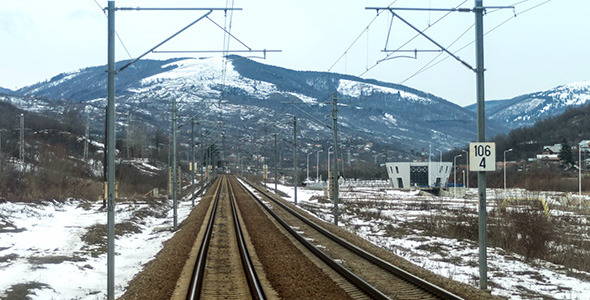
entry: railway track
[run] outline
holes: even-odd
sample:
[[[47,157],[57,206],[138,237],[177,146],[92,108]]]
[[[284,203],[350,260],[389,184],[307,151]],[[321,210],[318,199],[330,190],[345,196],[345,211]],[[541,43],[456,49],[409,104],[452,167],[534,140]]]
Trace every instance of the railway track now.
[[[323,261],[348,281],[352,283],[370,298],[379,299],[462,299],[462,298],[444,289],[430,283],[362,249],[335,235],[297,212],[275,196],[244,180],[258,195],[248,189],[252,197],[290,233]]]
[[[210,205],[208,216],[199,231],[199,236],[193,248],[194,256],[185,267],[188,271],[186,277],[191,279],[186,288],[182,287],[173,299],[265,299],[288,298],[341,299],[462,299],[457,296],[410,274],[342,239],[300,214],[277,197],[246,181],[240,181],[232,176],[222,175],[212,187],[215,192]]]
[[[186,299],[266,299],[265,294],[262,288],[248,251],[236,207],[234,194],[226,176],[221,176],[220,181],[216,188],[215,197],[203,239],[199,250]]]

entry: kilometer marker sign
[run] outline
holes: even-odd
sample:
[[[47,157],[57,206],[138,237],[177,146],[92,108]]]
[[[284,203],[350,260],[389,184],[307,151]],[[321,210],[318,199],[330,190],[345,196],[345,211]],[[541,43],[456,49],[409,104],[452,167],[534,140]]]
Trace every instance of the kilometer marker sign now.
[[[496,171],[496,150],[495,143],[491,142],[486,142],[484,143],[470,143],[469,152],[470,171]]]

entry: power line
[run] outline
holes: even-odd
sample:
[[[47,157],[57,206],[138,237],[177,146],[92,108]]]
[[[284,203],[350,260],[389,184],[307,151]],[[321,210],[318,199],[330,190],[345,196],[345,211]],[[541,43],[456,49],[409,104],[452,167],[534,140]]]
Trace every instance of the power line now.
[[[425,65],[420,69],[409,77],[402,81],[400,84],[404,83],[415,76],[419,74],[439,57],[444,53],[441,52],[432,59]],[[475,25],[476,24],[472,24],[456,39],[448,46],[446,47],[448,48],[452,47],[455,43],[471,30]],[[447,58],[449,57],[445,57],[445,59]]]
[[[312,88],[324,78],[325,74],[326,73],[330,72],[342,58],[346,56],[348,52],[357,42],[362,36],[365,32],[368,32],[369,27],[373,24],[376,19],[380,16],[382,12],[378,12],[375,16],[369,23],[359,34],[353,41],[346,49],[336,60],[324,73],[324,75],[319,76],[310,86],[310,88]],[[398,0],[393,0],[395,1],[391,2],[388,6],[395,4]],[[326,98],[331,97],[331,95]]]
[[[545,1],[527,9],[519,13],[516,13],[486,32],[484,35],[485,36],[494,31],[519,15],[521,15],[541,6],[554,0],[545,0]],[[441,55],[437,55],[436,57],[416,72],[409,77],[400,82],[399,84],[403,84],[412,78],[445,61],[449,57],[444,57],[444,58],[431,65],[432,61],[433,61]],[[453,53],[457,53],[461,51],[475,43],[475,39],[469,43],[458,49]],[[530,1],[531,0],[524,0],[511,5],[514,6]],[[471,25],[471,26],[468,30],[472,28],[475,25]],[[458,40],[457,39],[453,44]],[[461,34],[464,35],[465,33]]]
[[[355,77],[361,77],[370,71],[383,61],[387,59],[397,51],[401,50],[401,49],[420,36],[420,34],[418,33],[403,44],[395,50],[386,55],[383,59],[379,60],[373,65],[360,74]],[[428,25],[422,32],[424,32],[431,28],[452,13],[452,11],[448,11],[448,12],[438,19],[433,23]],[[455,7],[455,10],[464,4],[469,0],[465,0]],[[321,102],[325,101],[333,95],[330,94],[321,100]],[[344,86],[345,88],[352,83],[352,82]],[[398,1],[395,1],[388,6],[390,6]],[[315,85],[319,80],[319,79],[313,84]]]
[[[117,38],[126,52],[130,59],[133,59],[132,55],[131,55],[122,39],[117,31],[115,31],[115,34]],[[93,0],[97,5],[104,15],[104,16],[108,18],[108,16],[101,5],[99,4],[97,0]]]
[[[420,34],[416,34],[416,35],[396,49],[396,50],[386,55],[384,59],[378,61],[372,66],[360,74],[358,77],[362,77],[362,76],[370,71],[374,68],[385,59],[389,58],[392,55],[397,51],[404,47],[415,39],[420,36]],[[427,31],[429,29],[433,26],[441,21],[453,12],[449,11],[433,23],[423,30],[421,31],[423,32]],[[456,8],[457,8],[461,6],[469,0],[465,0],[455,7]]]
[[[127,47],[123,41],[123,40],[117,31],[115,29],[115,35],[117,39],[130,59],[134,59]],[[93,0],[106,18],[108,19],[108,15],[107,14],[103,8],[98,2],[97,0]],[[140,68],[134,65],[135,66],[131,66],[143,77],[148,77],[141,70]]]
[[[362,36],[374,22],[379,16],[382,12],[378,12],[376,15],[369,23],[361,32],[343,53],[328,69],[326,72],[330,72],[335,65],[344,57]],[[399,0],[394,0],[389,6],[390,6],[394,4]]]

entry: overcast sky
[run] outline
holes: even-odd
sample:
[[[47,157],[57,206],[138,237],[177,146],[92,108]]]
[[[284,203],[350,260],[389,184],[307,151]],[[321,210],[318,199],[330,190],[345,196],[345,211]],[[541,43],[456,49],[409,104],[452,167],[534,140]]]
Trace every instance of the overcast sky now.
[[[387,6],[394,2],[393,7],[452,8],[462,3],[464,8],[474,7],[474,0],[375,0],[367,1],[345,0],[234,0],[234,7],[244,9],[233,14],[231,32],[252,49],[278,49],[284,52],[268,54],[267,59],[259,62],[300,70],[332,71],[370,78],[407,85],[436,95],[462,106],[475,103],[475,76],[473,72],[444,53],[419,53],[417,58],[395,58],[374,65],[387,54],[382,52],[389,35],[388,49],[421,50],[433,50],[437,47],[420,36],[404,46],[417,33],[398,19],[391,20],[391,13],[383,12],[375,19],[376,12],[364,8],[368,6]],[[485,6],[516,5],[516,9],[489,10],[484,20],[485,32],[509,20],[485,37],[486,100],[511,98],[522,94],[549,89],[562,84],[590,80],[590,23],[588,19],[590,1],[583,0],[500,0],[484,0]],[[15,89],[48,79],[58,74],[86,67],[107,64],[107,20],[100,7],[106,7],[107,0],[27,0],[11,1],[3,0],[0,9],[0,87]],[[116,25],[117,31],[132,57],[136,57],[199,17],[203,12],[122,12],[117,12]],[[473,28],[474,18],[473,13],[453,13],[436,22],[446,13],[398,11],[399,15],[420,29],[429,28],[425,33],[470,64],[475,65],[473,40],[475,36]],[[165,46],[161,50],[223,50],[223,32],[208,20],[203,20]],[[117,7],[225,7],[228,1],[154,0],[120,0],[115,2]],[[221,12],[214,12],[211,18],[222,26],[230,20]],[[416,76],[410,77],[433,59],[446,59]],[[121,45],[117,43],[117,60],[130,58]],[[151,53],[147,59],[165,59],[172,55]],[[360,34],[359,39],[341,60],[337,60]],[[246,49],[233,39],[229,49]],[[414,53],[399,53],[391,56],[406,56]]]

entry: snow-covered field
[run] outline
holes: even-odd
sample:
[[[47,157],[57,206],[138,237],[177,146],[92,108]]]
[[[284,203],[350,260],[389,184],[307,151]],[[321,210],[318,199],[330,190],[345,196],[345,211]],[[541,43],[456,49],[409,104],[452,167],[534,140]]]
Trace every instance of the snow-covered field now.
[[[17,295],[16,291],[25,289],[32,299],[104,299],[106,291],[106,256],[100,244],[89,244],[86,235],[106,223],[106,212],[100,209],[101,203],[71,200],[64,203],[29,204],[17,203],[0,203],[0,298]],[[424,231],[408,226],[413,222],[427,218],[435,213],[432,207],[458,207],[476,210],[476,190],[470,190],[461,198],[420,195],[417,191],[396,191],[379,185],[368,187],[349,185],[341,188],[340,226],[356,232],[368,240],[436,273],[478,287],[478,246],[475,242],[433,236]],[[590,299],[590,282],[579,278],[590,278],[590,274],[540,260],[526,260],[522,256],[496,248],[488,248],[489,284],[492,294],[514,299]],[[172,225],[171,203],[166,202],[159,206],[136,203],[117,204],[117,223],[127,224],[128,228],[116,241],[116,294],[121,296],[130,279],[162,248],[162,243],[172,236],[172,232],[159,230]],[[298,202],[301,207],[327,221],[332,221],[332,205],[325,201],[319,201],[318,196],[323,196],[324,191],[298,188]],[[571,210],[560,210],[558,198],[564,196],[551,193],[544,195],[552,209],[551,215],[572,214]],[[192,208],[189,200],[179,201],[179,222],[187,216]],[[286,200],[293,201],[293,187],[279,185],[279,189],[290,196]],[[488,195],[489,202],[504,195],[501,191],[489,190]],[[519,190],[511,190],[509,195],[516,197],[527,192]]]
[[[63,203],[28,204],[20,203],[0,203],[0,299],[23,299],[27,292],[32,299],[106,299],[107,270],[106,253],[101,247],[101,238],[94,244],[84,243],[84,235],[95,229],[105,228],[107,219],[106,210],[101,210],[102,203],[76,200],[70,200]],[[132,277],[142,269],[144,264],[153,258],[162,247],[162,243],[172,237],[173,233],[169,230],[163,230],[172,227],[172,205],[164,200],[157,208],[144,203],[121,203],[116,205],[116,222],[127,225],[122,236],[117,235],[115,243],[115,282],[116,296],[121,296]],[[178,210],[179,223],[185,219],[191,211],[191,201],[179,201]]]
[[[460,240],[431,236],[418,229],[402,228],[407,233],[402,235],[388,234],[388,229],[399,229],[414,221],[427,219],[434,211],[424,208],[433,206],[460,207],[477,211],[477,189],[467,190],[466,198],[440,197],[419,195],[418,191],[401,191],[371,187],[367,188],[350,186],[341,190],[340,196],[341,200],[339,226],[347,228],[368,240],[420,266],[446,277],[478,287],[479,283],[478,244],[467,240]],[[526,260],[523,256],[507,252],[502,249],[488,247],[488,286],[492,294],[512,299],[590,299],[590,282],[578,278],[590,278],[590,273],[579,271],[572,272],[563,266],[540,260]],[[318,196],[324,196],[324,191],[298,188],[297,193],[299,205],[311,213],[329,222],[333,222],[332,207],[331,203],[318,203]],[[541,193],[552,209],[551,214],[563,214],[556,199],[564,193]],[[488,203],[492,203],[496,197],[504,197],[502,190],[488,190]],[[293,201],[293,187],[280,185],[277,188],[288,195],[287,200]],[[357,204],[369,201],[379,204],[370,205],[361,215]],[[527,195],[525,190],[509,190],[508,196],[513,197]],[[576,277],[570,276],[574,272]]]

